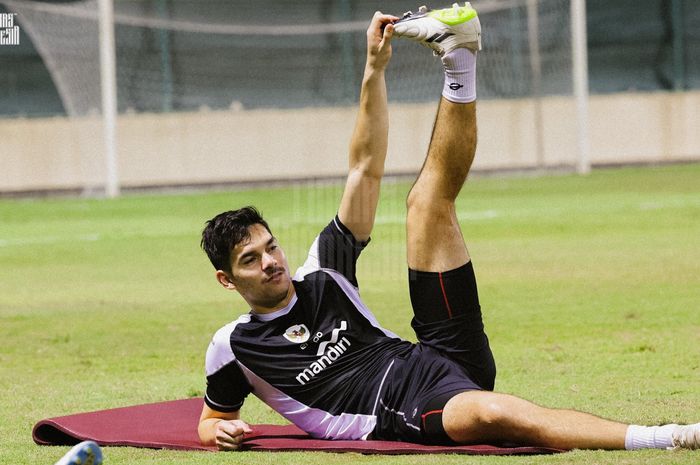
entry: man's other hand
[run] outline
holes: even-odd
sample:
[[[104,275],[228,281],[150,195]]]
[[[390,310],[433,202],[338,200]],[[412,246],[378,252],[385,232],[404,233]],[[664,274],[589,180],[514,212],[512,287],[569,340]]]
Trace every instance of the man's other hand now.
[[[252,433],[252,430],[248,424],[241,420],[222,420],[217,423],[215,433],[216,445],[219,450],[238,450],[246,434]]]

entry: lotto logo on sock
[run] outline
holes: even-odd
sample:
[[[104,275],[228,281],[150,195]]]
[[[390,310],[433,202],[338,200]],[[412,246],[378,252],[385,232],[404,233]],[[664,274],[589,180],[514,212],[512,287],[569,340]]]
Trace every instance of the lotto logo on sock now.
[[[10,13],[0,13],[0,46],[7,45],[19,45],[20,41],[20,35],[19,26],[15,25],[15,18],[16,14]]]
[[[450,83],[448,87],[453,90],[455,90],[455,91],[460,89],[465,86],[458,83]]]

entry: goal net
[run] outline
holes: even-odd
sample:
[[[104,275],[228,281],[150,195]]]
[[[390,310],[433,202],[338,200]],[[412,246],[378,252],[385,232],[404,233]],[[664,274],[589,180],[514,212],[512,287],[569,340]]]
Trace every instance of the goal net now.
[[[365,56],[365,29],[377,2],[341,0],[331,1],[279,2],[271,9],[256,2],[228,1],[156,0],[118,1],[114,3],[119,111],[152,112],[187,111],[205,108],[290,108],[355,104],[357,100]],[[569,0],[478,2],[479,12],[484,29],[484,53],[479,56],[479,95],[481,99],[529,97],[534,91],[547,95],[572,93]],[[98,6],[96,0],[49,3],[29,1],[3,0],[8,10],[18,13],[23,26],[48,67],[68,114],[74,116],[100,111]],[[429,53],[415,53],[416,44],[396,40],[394,44],[395,53],[387,76],[390,101],[433,101],[441,86],[442,76],[434,71],[439,64]],[[400,14],[409,2],[390,0],[381,3],[385,11]],[[532,10],[528,10],[528,3],[535,5],[538,44],[531,44]],[[533,52],[539,56],[540,77],[533,75]]]
[[[272,8],[258,3],[229,0],[115,0],[114,7],[116,62],[117,109],[120,114],[159,114],[267,109],[301,109],[351,106],[357,103],[366,53],[365,31],[377,3],[369,0],[311,0],[303,2],[276,2]],[[532,161],[517,163],[543,167],[546,163],[541,135],[545,132],[541,104],[544,98],[572,95],[571,0],[487,0],[475,3],[484,29],[484,53],[479,55],[478,92],[480,100],[532,101],[533,143],[540,154]],[[69,118],[99,115],[101,110],[98,0],[52,2],[0,0],[8,10],[18,14],[17,19],[46,63]],[[390,104],[436,102],[443,84],[439,61],[410,41],[395,40],[393,60],[386,74]],[[380,3],[384,11],[402,15],[409,1],[386,0]]]

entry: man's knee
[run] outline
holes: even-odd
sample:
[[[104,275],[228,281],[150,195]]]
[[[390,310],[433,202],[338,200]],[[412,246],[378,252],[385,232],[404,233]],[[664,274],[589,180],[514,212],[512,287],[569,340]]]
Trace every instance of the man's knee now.
[[[461,443],[466,443],[491,439],[500,426],[507,423],[510,416],[509,409],[504,395],[490,392],[478,391],[469,391],[455,395],[445,406],[443,414],[443,425],[448,435],[454,440]]]
[[[503,423],[509,415],[507,407],[504,403],[501,395],[494,393],[485,393],[474,405],[478,424],[484,427],[492,426]]]
[[[492,424],[497,422],[504,414],[504,410],[499,401],[501,396],[500,394],[482,391],[466,391],[458,394],[451,398],[445,406],[444,411],[445,415],[456,418],[467,413],[471,417],[473,421],[483,424]]]
[[[454,200],[430,194],[415,188],[409,192],[406,201],[407,215],[409,219],[414,218],[418,218],[424,221],[427,218],[438,220],[443,219],[450,222],[453,217],[455,208],[455,204]]]

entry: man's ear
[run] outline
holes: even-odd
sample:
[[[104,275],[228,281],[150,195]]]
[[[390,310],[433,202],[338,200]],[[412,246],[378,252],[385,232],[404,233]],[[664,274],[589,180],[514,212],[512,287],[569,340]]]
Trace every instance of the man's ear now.
[[[236,287],[232,280],[227,273],[221,270],[216,270],[216,278],[219,283],[225,288],[229,290],[235,290]]]

